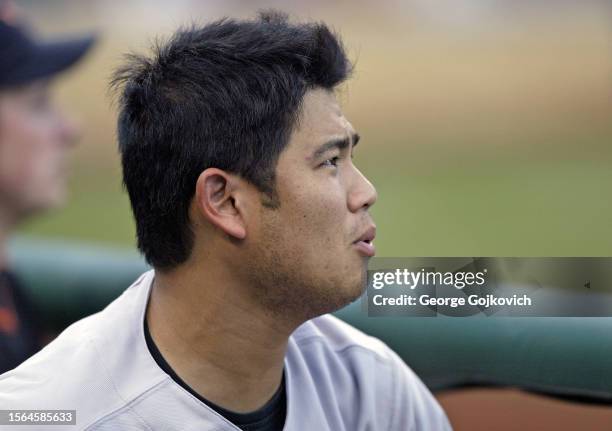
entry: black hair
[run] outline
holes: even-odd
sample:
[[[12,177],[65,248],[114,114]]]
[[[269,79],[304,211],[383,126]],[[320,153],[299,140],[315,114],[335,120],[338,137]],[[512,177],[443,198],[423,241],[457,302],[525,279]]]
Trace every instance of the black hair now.
[[[184,262],[190,255],[194,240],[189,218],[189,209],[199,174],[209,167],[215,167],[240,176],[255,185],[264,195],[263,202],[272,207],[280,205],[275,193],[274,174],[279,155],[286,145],[298,117],[305,91],[317,87],[331,90],[349,77],[352,68],[339,38],[323,23],[290,23],[286,14],[275,11],[264,11],[254,20],[221,19],[203,26],[192,25],[177,31],[167,41],[155,43],[152,56],[128,55],[126,63],[116,71],[111,82],[111,88],[119,92],[118,138],[123,170],[123,183],[129,195],[136,225],[138,247],[152,266],[159,269],[170,269]]]

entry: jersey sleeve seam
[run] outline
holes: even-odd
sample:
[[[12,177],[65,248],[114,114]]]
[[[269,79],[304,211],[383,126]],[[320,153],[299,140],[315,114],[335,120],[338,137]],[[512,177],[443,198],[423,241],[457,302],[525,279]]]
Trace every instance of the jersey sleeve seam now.
[[[153,430],[146,421],[131,407],[136,403],[145,395],[155,390],[160,386],[164,384],[168,381],[169,377],[167,376],[146,390],[140,393],[134,397],[128,402],[118,395],[125,404],[107,413],[100,417],[95,419],[86,426],[83,430],[94,430],[94,427],[99,425],[124,411],[127,411],[139,420],[140,423],[145,426],[147,430]]]
[[[138,400],[141,396],[154,389],[166,380],[165,378],[134,397],[128,402],[121,394],[116,385],[113,377],[106,366],[103,361],[99,361],[100,365],[104,370],[112,386],[114,392],[117,396],[124,404],[124,405],[111,411],[100,418],[96,419],[84,428],[85,430],[106,418],[126,408],[132,413],[149,429],[150,429],[144,420],[135,412],[131,408],[131,404]],[[92,338],[88,340],[98,355],[98,358],[104,357],[100,352],[96,344]]]
[[[398,397],[398,389],[397,382],[399,378],[398,374],[398,370],[396,366],[392,366],[392,381],[391,379],[392,390],[391,411],[389,423],[389,430],[396,430],[395,423],[397,417],[397,413],[396,411],[398,407],[401,408],[401,406],[396,406]]]
[[[346,351],[354,349],[360,350],[372,354],[378,360],[388,365],[392,365],[392,358],[381,353],[376,350],[360,344],[348,344],[337,348],[331,347],[324,336],[320,335],[312,335],[295,340],[296,344],[300,347],[313,342],[318,341],[330,348],[334,352],[340,355],[344,354]],[[391,349],[385,344],[381,342],[385,349],[386,351]],[[380,342],[377,338],[369,337],[377,342]]]

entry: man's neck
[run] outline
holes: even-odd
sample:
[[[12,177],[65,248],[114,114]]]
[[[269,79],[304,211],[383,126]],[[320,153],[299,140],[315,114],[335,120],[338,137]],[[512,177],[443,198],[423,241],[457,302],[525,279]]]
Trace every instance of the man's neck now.
[[[152,338],[163,356],[178,376],[201,396],[222,407],[237,412],[249,412],[263,406],[277,390],[281,382],[288,337],[295,328],[279,324],[271,315],[264,312],[248,300],[244,287],[231,278],[231,274],[223,274],[222,265],[207,265],[206,275],[199,274],[197,270],[189,270],[167,274],[157,272],[147,308],[147,320]]]

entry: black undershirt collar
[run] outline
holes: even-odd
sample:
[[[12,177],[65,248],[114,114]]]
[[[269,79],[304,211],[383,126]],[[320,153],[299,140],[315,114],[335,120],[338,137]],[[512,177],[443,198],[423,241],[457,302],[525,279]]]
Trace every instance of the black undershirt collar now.
[[[209,407],[214,410],[236,426],[245,431],[281,431],[284,425],[286,414],[286,400],[285,379],[284,372],[279,388],[269,401],[262,407],[255,411],[247,413],[239,413],[228,410],[211,402],[200,395],[183,381],[170,366],[164,358],[151,337],[146,318],[144,320],[144,332],[147,346],[152,356],[160,368],[165,372],[177,383]]]

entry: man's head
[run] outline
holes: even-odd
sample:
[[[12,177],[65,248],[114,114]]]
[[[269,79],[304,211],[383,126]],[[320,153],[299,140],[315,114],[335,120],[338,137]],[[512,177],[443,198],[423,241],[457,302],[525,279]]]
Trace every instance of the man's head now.
[[[136,222],[139,248],[158,271],[169,272],[185,264],[216,263],[253,288],[248,292],[270,311],[296,312],[307,318],[339,307],[361,294],[374,227],[367,211],[377,198],[374,188],[353,165],[351,155],[359,137],[338,106],[333,90],[350,75],[351,66],[337,37],[323,24],[292,24],[281,14],[267,12],[254,21],[223,20],[177,32],[167,43],[158,46],[152,58],[132,56],[130,62],[117,72],[114,84],[122,87],[119,121],[119,140],[125,184],[130,197]]]
[[[18,222],[26,216],[62,203],[65,195],[65,161],[67,150],[73,145],[78,131],[75,125],[61,114],[50,100],[50,79],[76,62],[89,48],[94,40],[89,37],[67,41],[41,43],[34,41],[20,28],[0,20],[0,57],[2,61],[0,68],[0,213],[12,223]]]

